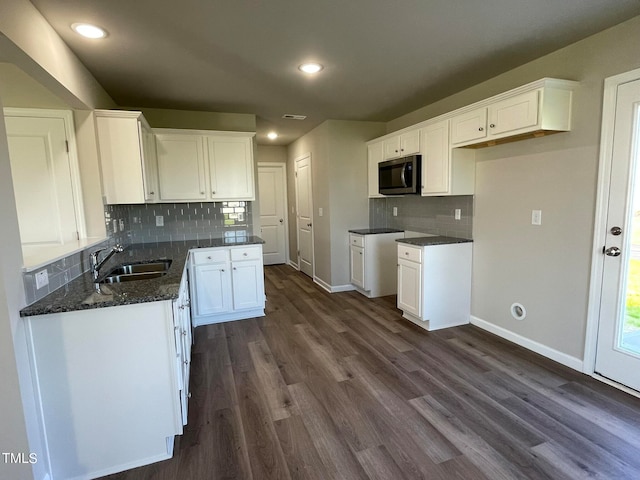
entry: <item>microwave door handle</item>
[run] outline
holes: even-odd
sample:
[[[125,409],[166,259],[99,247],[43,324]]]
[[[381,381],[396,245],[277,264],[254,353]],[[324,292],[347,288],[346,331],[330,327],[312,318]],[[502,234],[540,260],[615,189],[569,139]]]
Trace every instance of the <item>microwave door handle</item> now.
[[[408,165],[406,163],[402,168],[400,178],[404,187],[406,188],[408,186],[406,182],[405,173],[406,169]]]

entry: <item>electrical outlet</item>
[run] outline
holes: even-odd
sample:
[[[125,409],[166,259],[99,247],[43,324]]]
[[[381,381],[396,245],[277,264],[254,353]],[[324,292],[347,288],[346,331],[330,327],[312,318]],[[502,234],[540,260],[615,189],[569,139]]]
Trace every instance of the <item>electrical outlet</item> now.
[[[113,221],[112,219],[112,224],[114,233],[117,233],[118,231],[118,223],[116,219],[114,219]]]
[[[163,227],[164,225],[164,219],[162,215],[159,215],[155,217],[156,219],[156,226],[159,227]]]
[[[119,225],[120,231],[124,231],[125,226],[124,221],[125,220],[121,219],[119,221]]]
[[[48,285],[49,283],[48,274],[47,270],[43,270],[35,274],[35,279],[36,289],[40,289]]]
[[[397,216],[398,214],[398,209],[397,207],[393,207],[392,214],[393,212],[393,216]]]
[[[455,209],[454,214],[455,221],[456,220],[460,220],[461,218],[461,209]]]
[[[531,224],[534,225],[541,225],[542,221],[541,217],[542,213],[541,210],[532,210],[531,219]]]

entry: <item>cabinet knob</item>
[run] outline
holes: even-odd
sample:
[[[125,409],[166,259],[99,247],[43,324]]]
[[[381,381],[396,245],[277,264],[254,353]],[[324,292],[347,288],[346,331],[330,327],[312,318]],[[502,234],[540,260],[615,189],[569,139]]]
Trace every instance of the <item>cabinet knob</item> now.
[[[360,255],[362,255],[362,252],[359,252]]]
[[[217,193],[214,191],[211,192],[213,196],[214,195]]]
[[[224,272],[226,270],[222,269],[221,268],[221,272]]]
[[[200,194],[203,195],[206,193],[204,191],[200,191]]]
[[[150,194],[148,195],[153,195],[156,193],[152,191],[148,193]]]
[[[184,364],[187,365],[189,364],[189,361],[188,360],[184,360]]]
[[[236,270],[236,267],[233,267],[233,270]]]
[[[483,131],[485,129],[483,127],[479,127],[478,129],[479,131]]]
[[[211,256],[207,256],[207,259],[210,260],[213,258]]]
[[[193,397],[192,396],[192,394],[190,391],[187,396],[189,398]]]
[[[409,252],[405,252],[405,255],[409,255]]]
[[[495,128],[495,124],[490,124],[490,128]]]

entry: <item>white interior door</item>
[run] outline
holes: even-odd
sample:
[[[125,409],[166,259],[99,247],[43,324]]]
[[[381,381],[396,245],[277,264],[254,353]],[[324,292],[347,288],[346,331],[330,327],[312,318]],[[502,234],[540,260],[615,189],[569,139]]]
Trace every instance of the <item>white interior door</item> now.
[[[307,155],[296,160],[296,192],[297,214],[298,261],[298,264],[301,271],[309,276],[313,277],[313,252],[312,197],[311,156]]]
[[[12,175],[22,245],[36,245],[59,244],[77,240],[78,234],[69,154],[67,148],[67,138],[64,118],[41,118],[21,116],[5,116]]]
[[[285,226],[286,204],[286,164],[272,164],[260,163],[258,167],[259,198],[260,204],[261,238],[266,242],[263,246],[263,261],[264,265],[282,264],[286,262],[286,230]]]
[[[636,390],[640,390],[640,313],[640,173],[638,169],[640,158],[640,79],[619,84],[615,93],[615,112],[610,154],[610,179],[606,220],[606,236],[603,250],[602,283],[595,370],[599,374]]]

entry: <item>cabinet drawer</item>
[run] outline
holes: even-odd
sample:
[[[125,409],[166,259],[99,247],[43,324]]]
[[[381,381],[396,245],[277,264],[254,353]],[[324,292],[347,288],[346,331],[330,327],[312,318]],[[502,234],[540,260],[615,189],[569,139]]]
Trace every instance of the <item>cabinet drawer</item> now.
[[[262,259],[261,247],[244,247],[242,248],[237,248],[231,249],[231,261],[253,260]]]
[[[403,258],[403,259],[420,263],[422,259],[422,249],[417,247],[413,247],[408,245],[402,244],[398,244],[398,258]]]
[[[350,237],[350,245],[360,247],[364,247],[364,237],[361,235],[357,235],[351,234]]]
[[[207,250],[195,251],[192,252],[193,264],[205,264],[210,263],[223,262],[228,260],[228,249],[208,249]]]

